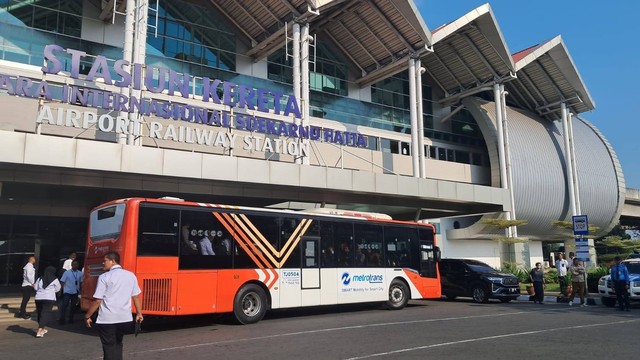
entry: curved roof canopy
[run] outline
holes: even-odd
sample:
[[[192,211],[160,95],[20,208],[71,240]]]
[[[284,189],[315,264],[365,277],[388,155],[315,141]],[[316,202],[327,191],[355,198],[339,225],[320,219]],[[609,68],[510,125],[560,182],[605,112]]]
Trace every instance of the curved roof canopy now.
[[[487,86],[491,86],[496,80],[513,78],[515,71],[514,63],[492,10],[489,4],[484,4],[451,23],[441,26],[433,32],[434,52],[424,56],[423,65],[428,73],[447,95],[443,103],[454,102],[460,98],[476,92],[487,90]]]
[[[407,68],[409,55],[424,52],[431,46],[431,35],[412,0],[214,0],[209,0],[216,8],[238,27],[251,43],[251,48],[246,54],[256,61],[260,60],[284,46],[287,35],[291,38],[292,21],[307,22],[311,25],[310,34],[321,33],[332,40],[335,44],[362,74],[356,81],[361,85],[370,84]]]
[[[528,109],[539,114],[548,120],[556,120],[561,118],[560,102],[565,102],[570,110],[576,114],[592,110],[596,107],[560,35],[550,40],[523,50],[513,55],[513,59],[516,63],[517,79],[505,85],[510,94],[507,98],[507,101],[521,108]]]

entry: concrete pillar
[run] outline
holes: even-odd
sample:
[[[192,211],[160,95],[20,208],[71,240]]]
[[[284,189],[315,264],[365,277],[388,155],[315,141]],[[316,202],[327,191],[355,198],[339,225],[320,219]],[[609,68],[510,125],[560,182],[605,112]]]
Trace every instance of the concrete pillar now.
[[[411,153],[412,163],[413,177],[419,177],[418,140],[417,109],[416,90],[416,62],[414,58],[409,58],[409,88],[410,94],[409,98],[410,106],[411,146]]]

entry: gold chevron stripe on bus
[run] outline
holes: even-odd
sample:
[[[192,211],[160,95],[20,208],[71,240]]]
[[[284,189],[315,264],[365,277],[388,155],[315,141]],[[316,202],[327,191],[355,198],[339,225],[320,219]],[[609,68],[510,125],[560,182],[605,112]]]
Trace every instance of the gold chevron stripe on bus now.
[[[246,216],[240,215],[241,219],[247,222],[247,226],[239,221],[239,225],[246,231],[248,232],[251,237],[257,244],[267,255],[274,265],[279,268],[285,263],[297,245],[301,238],[307,231],[313,220],[309,219],[303,219],[286,241],[281,251],[276,251],[270,243],[252,223]],[[276,257],[280,259],[280,261],[278,261],[271,256],[272,251]],[[247,227],[251,228],[255,233],[250,233]],[[260,245],[266,243],[269,249],[268,249]],[[239,220],[238,218],[234,217],[234,219]]]
[[[280,256],[275,249],[265,237],[261,233],[250,221],[247,217],[241,214],[239,215],[233,214],[232,217],[236,223],[253,241],[267,257],[271,260],[271,264],[277,264],[277,260],[274,258],[273,254]]]
[[[244,214],[220,214],[213,212],[218,219],[224,218],[225,227],[235,229],[234,233],[238,233],[247,244],[246,245],[251,247],[256,253],[260,254],[262,259],[266,264],[270,264],[279,269],[288,259],[302,237],[307,231],[313,220],[309,219],[303,219],[286,241],[281,251],[277,251],[264,236]],[[270,261],[261,256],[266,255]],[[255,246],[259,247],[256,250]]]
[[[230,225],[234,226],[234,227],[239,235],[238,240],[243,241],[246,246],[251,249],[252,253],[262,260],[258,265],[266,267],[273,267],[271,263],[264,257],[265,252],[255,245],[257,245],[255,239],[250,233],[246,233],[239,225],[235,214],[222,214],[223,217],[228,221]]]
[[[291,245],[293,241],[298,235],[298,233],[302,232],[300,236],[304,235],[304,233],[308,227],[305,223],[309,222],[309,224],[313,221],[309,219],[304,219],[300,222],[296,228],[287,240],[284,245],[280,251],[276,250],[273,246],[262,234],[244,214],[237,214],[243,222],[249,229],[242,227],[249,233],[253,233],[269,250],[267,251],[279,258],[280,257],[287,252],[287,248]]]
[[[230,233],[235,240],[239,243],[242,248],[247,254],[254,262],[259,268],[266,268],[268,263],[268,261],[261,262],[257,257],[257,253],[254,247],[252,250],[249,240],[242,230],[238,228],[234,225],[234,221],[227,214],[223,214],[214,212],[213,214]]]

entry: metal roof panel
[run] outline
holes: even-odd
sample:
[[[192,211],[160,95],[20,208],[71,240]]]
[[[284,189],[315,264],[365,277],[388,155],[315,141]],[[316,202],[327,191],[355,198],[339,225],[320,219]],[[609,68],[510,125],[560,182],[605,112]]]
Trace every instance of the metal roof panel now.
[[[566,48],[561,36],[557,36],[552,39],[514,54],[516,61],[517,80],[507,85],[508,88],[513,87],[518,91],[526,88],[535,98],[535,107],[529,107],[530,110],[536,111],[541,107],[545,107],[551,104],[567,101],[570,108],[575,114],[595,109],[595,104],[586,87]],[[559,117],[559,109],[550,109],[543,113],[547,119],[554,120]],[[579,102],[575,97],[579,97]]]
[[[447,88],[444,89],[448,94],[453,94],[491,82],[495,79],[507,77],[514,72],[515,66],[490,6],[486,4],[471,11],[453,22],[440,27],[432,34],[435,54],[439,59],[429,59],[435,55],[429,54],[425,55],[426,63],[431,66],[428,71],[435,78],[436,82]]]

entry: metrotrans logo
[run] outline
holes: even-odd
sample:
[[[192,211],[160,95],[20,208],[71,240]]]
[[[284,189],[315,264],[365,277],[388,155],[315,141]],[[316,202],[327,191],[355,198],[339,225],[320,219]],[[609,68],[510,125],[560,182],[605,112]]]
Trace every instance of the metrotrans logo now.
[[[343,285],[348,286],[351,282],[358,283],[368,283],[372,284],[383,283],[383,275],[371,274],[357,274],[351,275],[347,272],[343,273],[341,278]]]

